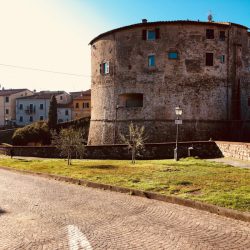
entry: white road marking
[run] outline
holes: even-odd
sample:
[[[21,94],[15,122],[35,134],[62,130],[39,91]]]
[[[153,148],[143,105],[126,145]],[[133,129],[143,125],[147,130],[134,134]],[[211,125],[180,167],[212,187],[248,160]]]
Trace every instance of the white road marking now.
[[[68,228],[68,234],[69,246],[70,250],[80,250],[78,249],[85,250],[92,250],[92,248],[86,236],[79,230],[77,226],[71,225],[70,225],[66,228]]]

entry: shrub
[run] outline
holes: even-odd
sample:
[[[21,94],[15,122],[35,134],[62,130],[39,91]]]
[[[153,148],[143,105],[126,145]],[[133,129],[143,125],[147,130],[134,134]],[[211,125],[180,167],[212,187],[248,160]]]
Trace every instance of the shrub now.
[[[40,143],[43,145],[49,145],[50,143],[51,138],[51,134],[49,130],[48,126],[46,122],[36,122],[21,128],[17,129],[13,135],[12,139],[13,145],[26,145],[29,143]]]

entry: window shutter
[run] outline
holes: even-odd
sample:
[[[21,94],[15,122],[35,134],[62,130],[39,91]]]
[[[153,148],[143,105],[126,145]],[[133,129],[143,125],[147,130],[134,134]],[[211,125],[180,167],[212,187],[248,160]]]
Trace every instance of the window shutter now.
[[[142,30],[142,40],[146,40],[147,36],[147,30]]]
[[[155,30],[156,35],[156,39],[160,39],[160,30],[161,29],[157,28]]]
[[[103,72],[103,63],[101,63],[100,66],[100,73],[102,76]]]

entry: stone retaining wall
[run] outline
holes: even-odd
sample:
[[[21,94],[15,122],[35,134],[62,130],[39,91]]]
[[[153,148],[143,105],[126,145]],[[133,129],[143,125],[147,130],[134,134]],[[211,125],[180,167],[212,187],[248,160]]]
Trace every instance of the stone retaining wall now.
[[[197,156],[201,158],[211,158],[222,157],[221,153],[215,142],[205,141],[198,141],[194,142],[182,142],[178,144],[178,151],[180,157],[188,157],[188,148],[192,146],[191,155],[193,156]],[[90,146],[86,146],[86,159],[130,159],[131,155],[126,145],[121,144],[117,145],[112,145]],[[53,158],[57,158],[61,156],[55,147],[49,146],[44,147],[42,146],[18,146],[8,147],[0,146],[0,152],[10,155],[10,149],[12,149],[14,156],[27,156],[36,157]],[[137,158],[144,159],[170,159],[174,157],[174,153],[175,143],[151,143],[145,145],[145,149],[141,156]]]
[[[219,141],[215,141],[216,144],[223,155],[225,157],[229,157],[242,160],[250,160],[250,143],[236,142],[231,142]]]

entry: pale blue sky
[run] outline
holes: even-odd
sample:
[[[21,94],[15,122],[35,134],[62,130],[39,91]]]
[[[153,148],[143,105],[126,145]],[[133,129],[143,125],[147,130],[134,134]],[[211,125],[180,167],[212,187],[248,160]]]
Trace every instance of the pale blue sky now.
[[[30,89],[42,90],[44,89],[74,91],[90,88],[90,52],[89,41],[99,34],[118,27],[140,22],[143,17],[151,21],[178,20],[206,20],[210,9],[216,21],[227,21],[241,24],[250,27],[250,0],[144,0],[21,0],[0,0],[0,28],[1,34],[0,45],[0,84],[6,88],[17,88],[26,87]],[[52,71],[76,74],[72,75],[51,73],[46,71]],[[32,70],[26,69],[25,67],[34,69]],[[12,67],[19,66],[24,68]],[[35,70],[40,69],[45,71]]]

